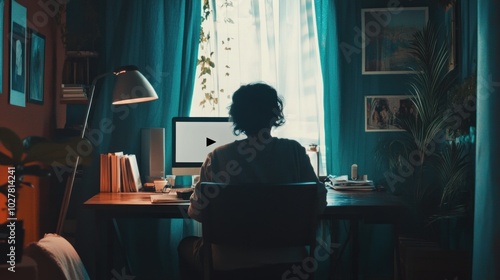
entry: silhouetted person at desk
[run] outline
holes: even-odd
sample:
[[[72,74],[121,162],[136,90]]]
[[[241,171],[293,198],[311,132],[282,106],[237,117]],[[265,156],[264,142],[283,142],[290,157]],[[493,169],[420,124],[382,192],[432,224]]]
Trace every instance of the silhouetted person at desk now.
[[[283,103],[277,94],[276,90],[267,84],[257,83],[241,86],[233,95],[229,113],[232,120],[235,134],[243,133],[248,137],[217,148],[209,154],[201,168],[200,177],[200,182],[215,182],[227,184],[239,184],[260,183],[269,184],[307,182],[318,182],[318,213],[322,212],[326,204],[326,189],[319,180],[314,171],[304,147],[294,140],[271,137],[271,130],[284,124]],[[213,251],[214,268],[218,270],[229,270],[247,267],[254,267],[267,264],[301,262],[306,255],[305,248],[285,248],[278,250],[257,249],[247,248],[243,251],[236,248],[229,248],[218,246]],[[198,279],[196,272],[201,272],[201,238],[195,237],[186,237],[179,246],[179,260],[182,279]],[[198,183],[192,196],[188,212],[189,216],[198,221],[203,222],[201,216],[204,206],[199,199],[200,193],[200,183]]]

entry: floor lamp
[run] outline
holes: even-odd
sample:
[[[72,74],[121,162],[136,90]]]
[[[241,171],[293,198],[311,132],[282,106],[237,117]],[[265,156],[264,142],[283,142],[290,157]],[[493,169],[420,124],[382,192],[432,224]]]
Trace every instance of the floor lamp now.
[[[148,81],[138,70],[137,66],[123,66],[112,72],[108,72],[100,75],[94,78],[91,85],[90,90],[89,102],[84,121],[84,124],[81,133],[81,139],[84,140],[90,114],[93,102],[96,84],[100,79],[111,75],[115,75],[116,79],[113,92],[113,99],[112,104],[117,105],[144,102],[159,99],[154,89]],[[77,171],[81,158],[77,155],[71,175],[68,179],[60,210],[56,233],[61,235],[68,208]]]

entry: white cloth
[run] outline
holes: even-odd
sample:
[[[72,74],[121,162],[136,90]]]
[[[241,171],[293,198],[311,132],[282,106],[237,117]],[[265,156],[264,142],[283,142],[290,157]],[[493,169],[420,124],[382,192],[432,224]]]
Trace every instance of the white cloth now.
[[[90,278],[78,254],[72,245],[64,238],[56,234],[45,234],[44,238],[35,243],[29,244],[25,250],[25,253],[31,257],[37,262],[39,273],[39,279],[68,280],[89,280]]]

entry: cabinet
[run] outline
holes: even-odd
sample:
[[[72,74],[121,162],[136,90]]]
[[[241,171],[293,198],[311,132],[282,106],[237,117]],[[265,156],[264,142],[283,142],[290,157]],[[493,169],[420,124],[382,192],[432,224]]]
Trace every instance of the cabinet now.
[[[0,279],[21,280],[25,279],[38,280],[38,267],[36,262],[30,257],[26,256],[22,256],[21,262],[15,264],[15,271],[14,273],[8,270],[10,266],[7,264],[0,264]]]

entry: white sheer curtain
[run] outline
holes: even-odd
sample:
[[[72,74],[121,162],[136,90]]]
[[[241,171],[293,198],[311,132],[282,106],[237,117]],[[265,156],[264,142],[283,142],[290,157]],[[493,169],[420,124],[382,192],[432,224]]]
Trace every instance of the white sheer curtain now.
[[[284,100],[286,124],[272,132],[275,136],[295,139],[305,146],[323,143],[323,90],[313,0],[240,0],[236,1],[222,0],[210,0],[212,13],[210,20],[204,22],[203,28],[206,32],[210,32],[211,44],[209,52],[213,52],[213,59],[216,66],[207,83],[208,88],[212,90],[218,98],[218,103],[214,108],[210,105],[200,106],[205,91],[201,90],[200,81],[196,81],[191,116],[227,116],[227,108],[231,102],[230,96],[240,85],[255,82],[265,82],[275,87]],[[200,50],[200,54],[207,50]]]

